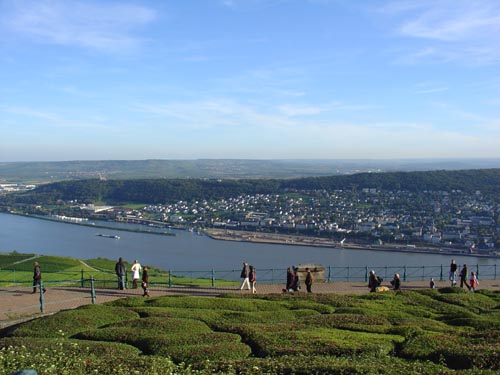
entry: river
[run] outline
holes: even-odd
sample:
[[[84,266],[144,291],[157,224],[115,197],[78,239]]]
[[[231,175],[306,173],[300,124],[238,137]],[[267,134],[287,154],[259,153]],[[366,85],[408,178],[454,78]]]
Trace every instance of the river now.
[[[96,228],[0,213],[0,252],[36,253],[42,255],[52,255],[67,256],[84,259],[90,259],[99,257],[113,259],[121,257],[128,261],[138,260],[144,265],[153,265],[160,268],[184,271],[233,270],[239,269],[242,261],[246,261],[260,269],[283,268],[296,264],[312,263],[335,267],[369,267],[430,266],[449,265],[452,256],[436,254],[400,253],[369,250],[355,250],[285,245],[261,244],[214,240],[206,236],[182,230],[172,230],[177,236],[164,236]],[[500,263],[500,259],[454,256],[458,264],[475,264],[492,266]],[[129,224],[109,222],[101,222],[97,224],[126,228],[139,228],[149,230],[149,227]],[[99,233],[117,235],[121,238],[115,239],[95,236]]]

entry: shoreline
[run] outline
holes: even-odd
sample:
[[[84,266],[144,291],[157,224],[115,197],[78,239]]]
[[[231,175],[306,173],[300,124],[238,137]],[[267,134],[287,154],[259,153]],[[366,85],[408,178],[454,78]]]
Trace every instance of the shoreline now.
[[[500,259],[498,255],[470,253],[448,249],[440,249],[420,247],[410,248],[403,247],[399,245],[391,246],[369,245],[363,245],[351,243],[343,244],[339,242],[323,238],[303,236],[280,234],[229,230],[211,229],[204,229],[203,232],[212,239],[217,240],[256,243],[263,243],[277,245],[287,245],[313,247],[321,247],[342,250],[356,250],[413,253],[437,255],[464,256],[482,258]]]
[[[26,214],[11,212],[5,212],[3,213],[14,215],[42,220],[66,224],[76,225],[93,228],[100,229],[104,229],[116,231],[120,231],[136,233],[148,234],[168,236],[176,236],[175,233],[163,232],[150,231],[146,230],[121,228],[109,226],[92,224],[90,223],[83,223],[67,221],[53,218],[34,215]],[[112,221],[117,223],[117,221]]]

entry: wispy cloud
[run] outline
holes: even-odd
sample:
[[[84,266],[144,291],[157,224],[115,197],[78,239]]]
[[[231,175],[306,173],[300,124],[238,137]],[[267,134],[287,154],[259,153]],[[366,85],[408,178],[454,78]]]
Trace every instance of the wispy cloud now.
[[[37,42],[51,44],[83,47],[108,52],[128,51],[138,46],[143,40],[133,34],[133,30],[148,24],[156,18],[156,11],[141,5],[120,3],[76,1],[72,0],[63,1],[55,0],[22,0],[9,2],[6,13],[0,18],[2,23],[10,30],[20,35],[31,38]]]
[[[424,61],[445,62],[458,61],[470,64],[492,64],[500,62],[500,41],[498,37],[500,33],[500,2],[493,0],[479,0],[475,1],[461,0],[419,0],[413,1],[390,3],[380,11],[401,19],[397,27],[397,31],[401,36],[425,40],[429,43],[426,47],[408,54],[402,61],[413,63]]]
[[[445,92],[449,90],[449,89],[450,88],[445,85],[439,83],[431,82],[422,82],[415,85],[415,89],[414,93],[417,94],[432,94],[436,93]]]

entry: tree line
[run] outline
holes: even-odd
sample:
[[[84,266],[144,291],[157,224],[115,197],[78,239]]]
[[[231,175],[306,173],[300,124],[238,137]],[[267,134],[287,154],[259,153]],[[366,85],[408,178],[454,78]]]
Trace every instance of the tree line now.
[[[372,188],[389,191],[407,190],[411,192],[460,190],[467,193],[478,191],[496,199],[500,192],[500,169],[480,169],[475,170],[410,172],[362,173],[351,175],[289,179],[242,179],[238,180],[192,179],[146,179],[106,180],[92,179],[58,182],[42,185],[31,191],[17,194],[10,194],[0,197],[0,202],[7,205],[16,203],[33,204],[48,204],[60,201],[78,200],[80,203],[103,202],[110,204],[139,203],[150,204],[163,204],[181,201],[224,199],[244,195],[267,194],[281,194],[294,191],[315,190],[335,191],[348,189],[355,192],[365,188]]]

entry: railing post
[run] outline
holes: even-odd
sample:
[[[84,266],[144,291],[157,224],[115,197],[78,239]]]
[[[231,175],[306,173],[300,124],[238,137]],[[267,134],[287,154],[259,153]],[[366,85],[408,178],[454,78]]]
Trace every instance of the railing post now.
[[[172,286],[171,270],[169,270],[168,273],[168,287],[171,288]]]
[[[94,278],[92,274],[91,276],[90,282],[91,286],[91,298],[92,304],[95,304],[96,295],[95,291]]]
[[[440,281],[443,281],[443,266],[441,263],[440,268]]]
[[[211,271],[211,285],[213,289],[215,286],[215,273],[213,269]]]
[[[40,306],[40,312],[43,313],[44,313],[44,288],[43,283],[40,279],[39,287],[40,297],[39,296]]]
[[[365,284],[368,280],[368,266],[365,266]]]
[[[407,269],[405,264],[404,266],[403,281],[405,281],[406,283],[407,279]]]
[[[331,267],[329,264],[328,269],[328,275],[327,282],[331,282]]]
[[[84,286],[84,271],[85,270],[81,269],[81,281],[80,285],[81,283],[81,288],[85,287]]]
[[[479,280],[479,264],[477,264],[476,267],[476,276]]]

